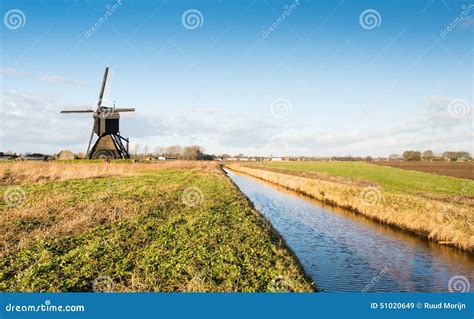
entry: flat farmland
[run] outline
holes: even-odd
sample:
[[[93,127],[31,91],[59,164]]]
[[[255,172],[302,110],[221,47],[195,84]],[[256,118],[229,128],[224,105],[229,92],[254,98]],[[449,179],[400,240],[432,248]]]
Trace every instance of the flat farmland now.
[[[411,170],[440,175],[474,180],[474,162],[432,162],[412,161],[408,162],[392,161],[388,161],[384,162],[373,162],[373,164],[381,166],[388,166],[402,169]]]
[[[458,195],[474,196],[474,189],[471,182],[465,179],[443,176],[412,170],[398,168],[385,165],[375,165],[365,162],[313,161],[315,162],[275,162],[263,163],[259,162],[247,164],[256,167],[267,169],[319,179],[327,179],[341,182],[348,180],[367,186],[371,184],[377,185],[390,192],[407,193],[420,194],[418,193],[435,194],[447,196]],[[470,163],[458,163],[461,164],[472,164]]]

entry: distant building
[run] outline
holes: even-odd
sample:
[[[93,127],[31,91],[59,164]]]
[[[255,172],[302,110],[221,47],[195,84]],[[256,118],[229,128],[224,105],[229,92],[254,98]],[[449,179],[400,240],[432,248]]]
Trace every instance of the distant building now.
[[[269,160],[274,161],[283,161],[283,158],[279,157],[273,157]]]
[[[46,155],[36,154],[32,154],[30,155],[26,155],[22,157],[26,160],[31,160],[29,161],[34,160],[44,160],[48,157]]]
[[[391,161],[398,161],[402,160],[402,157],[398,154],[390,154],[388,158]]]

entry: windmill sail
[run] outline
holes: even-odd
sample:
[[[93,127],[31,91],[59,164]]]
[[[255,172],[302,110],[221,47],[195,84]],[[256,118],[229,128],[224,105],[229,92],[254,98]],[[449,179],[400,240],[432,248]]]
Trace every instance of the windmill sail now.
[[[92,113],[95,111],[91,110],[62,110],[59,112],[63,114],[66,113]]]
[[[106,66],[105,70],[102,83],[98,101],[97,108],[100,108],[101,106],[104,93],[107,79],[108,75],[109,68],[107,67]]]

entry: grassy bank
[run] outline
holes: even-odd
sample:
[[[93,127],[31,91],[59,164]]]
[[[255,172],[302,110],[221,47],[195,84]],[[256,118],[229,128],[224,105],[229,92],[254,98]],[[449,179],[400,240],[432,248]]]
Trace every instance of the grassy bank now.
[[[3,167],[0,188],[3,200],[0,204],[0,290],[5,291],[253,291],[313,291],[312,285],[301,270],[296,260],[266,223],[216,165],[203,163],[176,162],[171,164],[34,163],[13,163]]]
[[[315,170],[327,164],[314,163],[242,164],[229,164],[229,168],[276,184],[307,195],[330,204],[346,208],[387,224],[393,225],[422,235],[440,243],[452,245],[465,250],[474,251],[474,217],[471,193],[474,186],[470,181],[460,179],[444,186],[444,191],[440,191],[441,187],[431,184],[431,188],[438,191],[429,192],[432,175],[427,175],[426,185],[420,181],[418,175],[423,173],[405,171],[399,175],[395,172],[391,172],[391,177],[387,176],[385,169],[399,170],[390,168],[374,166],[367,168],[359,164],[364,170],[348,172],[346,165],[357,165],[357,163],[346,163],[332,163],[331,174]],[[412,181],[406,173],[412,173],[416,176]],[[378,169],[382,169],[377,174],[373,171]],[[442,179],[449,177],[433,176]],[[369,177],[362,180],[361,176]]]

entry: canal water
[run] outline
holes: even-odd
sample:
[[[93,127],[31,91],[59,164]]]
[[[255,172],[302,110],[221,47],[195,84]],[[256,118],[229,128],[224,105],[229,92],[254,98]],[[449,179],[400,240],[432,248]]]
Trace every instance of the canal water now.
[[[456,249],[431,242],[418,236],[383,225],[356,214],[332,207],[324,206],[319,202],[258,179],[227,170],[227,174],[281,235],[300,261],[306,272],[315,282],[318,288],[323,291],[340,292],[352,291],[383,292],[411,291],[422,292],[449,291],[449,289],[460,291],[468,289],[473,292],[474,280],[474,255]]]

